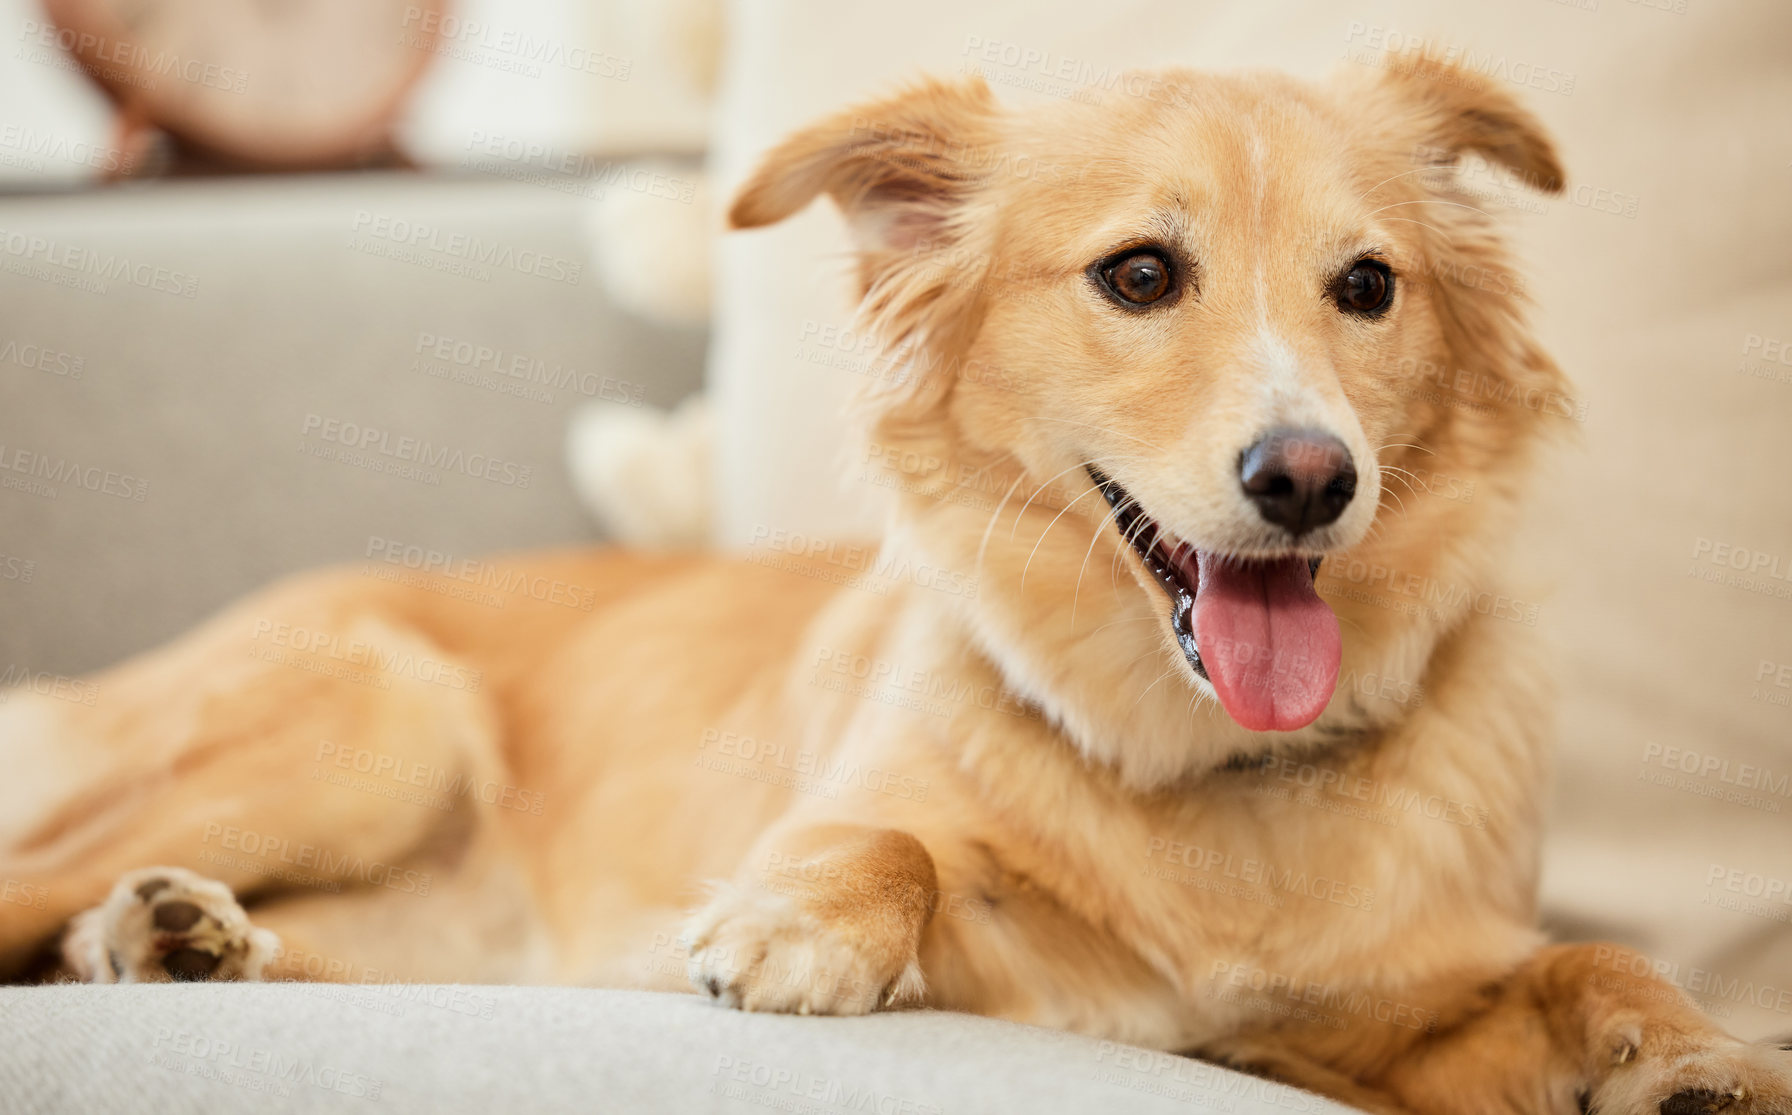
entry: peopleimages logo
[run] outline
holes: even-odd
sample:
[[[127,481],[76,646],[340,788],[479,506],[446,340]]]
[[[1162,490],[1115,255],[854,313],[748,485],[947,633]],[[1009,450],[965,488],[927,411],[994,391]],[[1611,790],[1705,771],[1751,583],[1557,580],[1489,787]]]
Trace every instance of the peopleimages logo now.
[[[42,886],[7,878],[0,881],[0,902],[40,910],[47,909],[48,890]]]
[[[100,252],[87,247],[34,234],[19,233],[0,229],[0,254],[10,258],[5,269],[62,285],[73,285],[94,293],[105,293],[107,282],[119,281],[148,290],[190,299],[196,296],[199,279],[182,272],[114,253]]]
[[[1744,1003],[1783,1014],[1792,1013],[1792,987],[1783,988],[1696,967],[1684,967],[1678,962],[1650,957],[1636,951],[1612,945],[1597,945],[1595,949],[1595,966],[1623,975],[1660,981],[1705,1000],[1715,1000],[1721,1003]],[[1711,1013],[1712,1002],[1701,1002],[1701,1006]],[[1727,876],[1727,869],[1718,867],[1717,871]]]
[[[637,407],[644,403],[645,385],[606,376],[487,345],[427,332],[418,332],[413,352],[439,364],[412,364],[427,373],[442,372],[441,378],[455,379],[536,401],[553,402],[553,390],[571,390],[586,397]]]
[[[1783,797],[1792,797],[1792,774],[1781,772],[1776,776],[1771,769],[1691,749],[1650,742],[1644,746],[1643,762],[1745,789],[1763,791]]]
[[[600,49],[564,43],[556,39],[532,36],[514,28],[501,27],[482,21],[413,5],[406,7],[399,42],[415,47],[427,47],[442,55],[532,77],[540,77],[547,66],[619,81],[630,80],[633,60]]]
[[[1750,333],[1745,336],[1741,349],[1742,361],[1737,368],[1737,373],[1754,378],[1792,384],[1792,344],[1778,338],[1771,338],[1758,333]]]
[[[863,575],[824,579],[883,595],[891,584],[905,582],[951,595],[976,598],[977,582],[962,572],[910,558],[881,546],[841,542],[760,524],[754,527],[748,545],[755,551],[747,556],[748,562],[801,574],[806,568],[800,563],[777,563],[769,555],[781,554],[837,568],[847,574]]]
[[[721,769],[704,758],[710,755],[737,760],[766,772],[784,772],[813,782],[843,785],[904,800],[926,801],[929,788],[928,780],[872,766],[866,766],[846,757],[832,758],[817,750],[798,749],[734,732],[712,728],[705,730],[696,749],[703,754],[695,765]],[[750,776],[736,766],[726,772]],[[759,777],[757,781],[777,781]]]
[[[1782,600],[1792,599],[1792,558],[1764,550],[1754,549],[1699,536],[1693,543],[1692,561],[1687,570],[1687,576],[1711,584],[1721,585]]]
[[[1304,870],[1278,866],[1253,858],[1241,858],[1225,851],[1153,836],[1148,841],[1145,858],[1177,865],[1275,891],[1326,901],[1349,908],[1367,910],[1372,908],[1375,898],[1374,890],[1349,881],[1321,875],[1310,875]]]
[[[305,416],[301,435],[316,438],[353,454],[372,454],[419,469],[460,474],[518,488],[528,488],[532,478],[532,466],[506,460],[482,453],[473,453],[384,429],[312,413]],[[350,463],[360,463],[350,458],[340,458]]]
[[[1363,804],[1369,818],[1397,825],[1399,817],[1416,814],[1428,819],[1485,831],[1491,812],[1484,806],[1426,791],[1284,756],[1257,767],[1258,791],[1274,797],[1275,782],[1290,793],[1280,795],[1296,801],[1320,801],[1328,798]],[[1295,797],[1296,790],[1310,792],[1311,798]]]
[[[886,1092],[841,1078],[830,1077],[735,1056],[720,1055],[713,1069],[710,1093],[747,1104],[775,1110],[809,1111],[829,1108],[846,1111],[876,1112],[880,1115],[943,1115],[944,1108],[939,1104]]]
[[[1792,883],[1785,878],[1774,877],[1711,863],[1707,876],[1707,886],[1721,886],[1730,892],[1792,905]]]
[[[1430,1007],[1389,999],[1362,988],[1347,988],[1247,964],[1215,959],[1209,977],[1217,997],[1224,997],[1224,990],[1252,992],[1271,1002],[1279,1000],[1316,1009],[1320,1014],[1342,1021],[1349,1018],[1371,1020],[1391,1026],[1433,1033],[1439,1020],[1439,1013]]]
[[[695,199],[697,181],[568,149],[562,149],[531,139],[512,138],[475,129],[468,134],[462,166],[571,193],[600,198],[613,186],[644,195],[691,205]]]
[[[29,127],[16,124],[0,124],[0,147],[17,151],[41,164],[43,160],[82,166],[108,173],[128,173],[136,169],[133,156],[116,148],[99,146],[89,142],[48,133],[40,133]]]
[[[0,443],[0,486],[11,487],[20,486],[10,482],[15,479],[73,485],[85,490],[135,502],[143,502],[147,491],[147,481],[132,475],[59,457],[54,457],[29,449]],[[56,489],[45,488],[42,493],[54,498]]]
[[[250,649],[253,656],[301,668],[318,663],[307,663],[307,656],[349,667],[367,667],[381,675],[396,676],[467,692],[478,692],[482,683],[482,671],[454,662],[373,643],[367,640],[306,627],[260,619],[255,622],[251,635],[258,646]],[[387,678],[375,675],[375,680],[385,682]],[[286,656],[283,651],[293,652],[293,657]]]
[[[425,897],[430,893],[432,878],[431,873],[415,871],[379,861],[370,862],[363,856],[338,853],[318,845],[231,825],[208,821],[204,829],[201,844],[214,845],[257,861],[315,871],[323,881],[338,883],[349,880]]]
[[[136,78],[130,84],[153,90],[157,76],[227,92],[240,93],[246,90],[248,74],[244,71],[164,50],[152,51],[138,44],[28,20],[22,22],[20,39],[39,48],[53,48],[89,59],[112,76]],[[136,73],[113,73],[117,66]]]
[[[1782,923],[1792,923],[1792,880],[1714,863],[1709,865],[1706,880],[1707,895],[1704,904]]]
[[[1783,555],[1734,545],[1698,536],[1693,545],[1693,558],[1753,575],[1775,580],[1792,581],[1792,560]]]
[[[357,234],[380,240],[413,252],[422,251],[462,263],[511,271],[573,285],[579,285],[583,269],[582,263],[535,250],[519,249],[505,243],[486,240],[473,234],[449,231],[431,224],[357,210],[351,228]]]
[[[1466,608],[1477,614],[1530,626],[1537,625],[1540,606],[1505,594],[1437,580],[1431,576],[1357,559],[1327,560],[1321,568],[1318,583],[1331,594],[1382,606],[1389,606],[1370,592],[1354,592],[1352,586],[1395,594],[1392,599],[1397,603],[1411,602],[1414,609],[1430,610],[1439,615],[1453,615]]]
[[[954,164],[982,178],[1008,177],[1061,184],[1079,181],[1089,168],[1088,163],[1064,164],[1043,160],[1030,152],[987,144],[971,144],[916,130],[904,119],[885,119],[855,115],[850,122],[850,133],[854,141],[863,145],[870,156],[898,165],[913,167],[931,166],[943,161]]]
[[[458,558],[445,552],[371,535],[363,555],[367,558],[419,574],[437,576],[481,589],[489,589],[499,593],[588,612],[594,609],[595,589],[523,571],[515,567],[474,559]]]
[[[243,1046],[233,1039],[218,1039],[202,1032],[158,1027],[148,1062],[152,1066],[278,1098],[291,1098],[295,1085],[304,1085],[340,1095],[369,1100],[380,1100],[384,1081],[359,1072],[270,1049]]]
[[[1751,699],[1782,707],[1792,707],[1792,663],[1782,663],[1762,658],[1758,663],[1754,675],[1755,685],[1751,692]],[[0,564],[0,576],[4,571],[4,566]]]
[[[1265,1077],[1247,1075],[1184,1055],[1128,1046],[1109,1040],[1100,1041],[1094,1059],[1101,1068],[1096,1077],[1103,1083],[1154,1096],[1172,1099],[1194,1107],[1230,1111],[1237,1110],[1237,1099],[1250,1100],[1255,1107],[1271,1105],[1295,1112],[1315,1112],[1329,1110],[1332,1105],[1317,1095]]]
[[[41,345],[7,340],[0,343],[0,362],[47,373],[60,378],[81,380],[86,358],[62,351],[48,348]]]
[[[14,664],[7,664],[0,672],[0,704],[4,704],[13,696],[23,692],[91,707],[97,703],[99,692],[96,682],[41,670],[34,670]]]
[[[1043,715],[1039,708],[1004,686],[991,683],[980,683],[953,674],[924,670],[846,650],[819,647],[813,660],[811,684],[888,705],[949,717],[959,708],[970,707],[1024,718],[1041,719]]]
[[[545,796],[542,792],[528,790],[475,775],[462,770],[446,768],[409,758],[321,740],[313,758],[319,768],[327,764],[341,771],[366,776],[376,782],[387,781],[401,787],[423,789],[450,799],[463,798],[539,816],[544,812]],[[324,780],[322,770],[314,769],[313,780]]]
[[[1542,63],[1491,52],[1476,51],[1406,33],[1398,29],[1351,20],[1346,29],[1346,56],[1357,62],[1415,74],[1446,83],[1464,83],[1449,67],[1458,66],[1469,72],[1541,92],[1571,95],[1575,90],[1577,75]]]
[[[1588,416],[1589,404],[1553,389],[1522,385],[1494,375],[1407,356],[1397,362],[1396,369],[1413,377],[1402,385],[1404,395],[1490,414],[1513,409],[1531,410],[1545,415],[1585,422]],[[1443,268],[1433,268],[1434,272],[1442,273]],[[1459,274],[1467,269],[1456,269]]]
[[[26,559],[0,552],[0,580],[11,580],[30,584],[37,569],[37,562],[33,559]]]

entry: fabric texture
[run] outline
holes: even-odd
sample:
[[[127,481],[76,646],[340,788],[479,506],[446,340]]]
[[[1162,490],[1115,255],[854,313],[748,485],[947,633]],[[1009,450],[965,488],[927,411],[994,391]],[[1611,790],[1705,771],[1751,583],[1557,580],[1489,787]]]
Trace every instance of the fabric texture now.
[[[92,987],[76,985],[0,989],[0,1112],[84,1115],[113,1112],[503,1112],[725,1113],[770,1110],[806,1114],[965,1115],[969,1113],[1223,1110],[1243,1113],[1349,1111],[1309,1093],[1180,1057],[967,1015],[915,1011],[842,1019],[741,1013],[686,995],[565,989],[423,985],[187,984]]]

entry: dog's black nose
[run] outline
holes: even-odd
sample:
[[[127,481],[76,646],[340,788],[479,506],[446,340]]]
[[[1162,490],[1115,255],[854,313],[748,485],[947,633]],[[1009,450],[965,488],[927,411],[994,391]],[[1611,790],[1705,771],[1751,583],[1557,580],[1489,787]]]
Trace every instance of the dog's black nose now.
[[[1353,498],[1357,477],[1349,451],[1339,438],[1314,429],[1278,428],[1269,432],[1241,455],[1239,466],[1240,481],[1245,494],[1256,504],[1262,517],[1297,536],[1336,521]]]

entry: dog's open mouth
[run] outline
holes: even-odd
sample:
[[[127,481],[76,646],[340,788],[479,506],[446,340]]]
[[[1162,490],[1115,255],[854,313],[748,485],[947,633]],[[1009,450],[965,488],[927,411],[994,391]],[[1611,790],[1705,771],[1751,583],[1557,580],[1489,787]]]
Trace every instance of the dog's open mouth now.
[[[1116,525],[1171,600],[1171,626],[1193,670],[1212,685],[1227,713],[1246,729],[1292,731],[1312,723],[1327,706],[1335,687],[1342,652],[1338,619],[1315,591],[1314,579],[1322,559],[1297,556],[1263,560],[1222,559],[1166,534],[1121,486],[1092,466],[1089,473],[1114,511]]]

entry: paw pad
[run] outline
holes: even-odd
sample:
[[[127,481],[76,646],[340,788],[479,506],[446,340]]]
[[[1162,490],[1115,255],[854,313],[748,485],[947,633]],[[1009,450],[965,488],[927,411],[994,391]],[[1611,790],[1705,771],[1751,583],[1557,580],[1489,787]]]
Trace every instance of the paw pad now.
[[[191,902],[177,899],[162,904],[154,908],[153,923],[157,929],[172,932],[180,932],[189,929],[204,916],[200,908]]]
[[[1680,1091],[1660,1104],[1661,1115],[1707,1115],[1725,1110],[1743,1097],[1741,1092],[1725,1093],[1707,1089]]]
[[[77,917],[63,946],[69,963],[85,978],[102,982],[185,982],[215,979],[257,979],[279,945],[276,936],[253,926],[227,886],[182,868],[164,867],[134,871],[120,880],[104,904]]]

